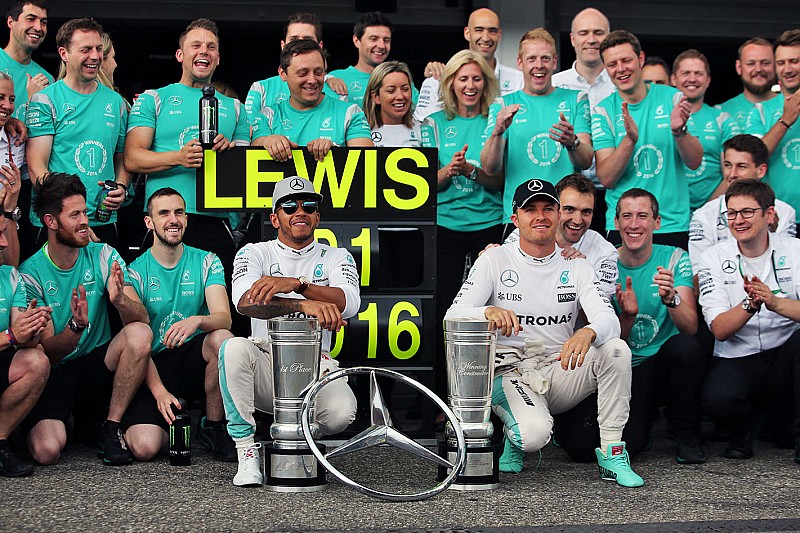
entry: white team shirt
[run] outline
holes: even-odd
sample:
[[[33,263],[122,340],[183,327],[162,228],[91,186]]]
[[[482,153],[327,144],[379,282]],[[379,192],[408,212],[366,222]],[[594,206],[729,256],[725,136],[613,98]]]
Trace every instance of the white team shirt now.
[[[544,258],[535,258],[522,251],[518,243],[510,243],[487,250],[477,259],[444,319],[467,318],[485,320],[485,311],[489,305],[515,311],[523,329],[518,336],[499,337],[498,344],[525,350],[525,339],[543,339],[545,347],[544,355],[552,355],[560,352],[562,346],[573,334],[579,311],[583,309],[589,322],[587,326],[596,332],[595,346],[601,345],[620,334],[620,325],[609,300],[600,290],[593,268],[588,261],[581,259],[566,260],[561,255],[561,249],[557,246],[552,254]]]
[[[342,248],[334,248],[315,241],[299,251],[289,247],[276,240],[265,242],[248,244],[239,251],[235,257],[232,284],[232,301],[236,306],[241,298],[262,276],[307,277],[312,284],[339,288],[344,291],[346,303],[342,316],[348,319],[356,314],[360,306],[359,278],[355,262],[350,253]],[[251,318],[252,335],[267,340],[267,320]],[[331,332],[323,329],[322,344],[322,352],[330,352]],[[280,297],[304,299],[300,294],[292,293],[279,294]],[[306,317],[302,312],[284,315],[288,317]]]
[[[414,117],[418,122],[422,122],[429,115],[442,109],[442,103],[439,93],[440,81],[433,77],[429,77],[424,80],[420,89],[417,105],[414,111]],[[524,87],[524,77],[520,70],[502,65],[499,61],[496,61],[496,65],[494,73],[498,80],[500,88],[500,97],[514,92],[520,90]]]
[[[689,253],[693,271],[697,272],[700,267],[700,261],[703,253],[712,246],[720,242],[727,240],[732,237],[726,218],[724,214],[727,209],[724,195],[709,201],[694,212],[691,219],[689,231]],[[796,234],[795,209],[783,201],[776,199],[775,207],[779,220],[776,233],[794,238]]]
[[[421,140],[420,125],[415,119],[413,125],[410,129],[403,124],[395,125],[384,125],[371,130],[372,139],[375,147],[421,147]]]
[[[588,96],[591,110],[594,114],[594,109],[597,104],[608,96],[612,94],[616,89],[605,68],[596,78],[592,85],[582,76],[578,72],[576,68],[577,62],[573,62],[572,68],[553,74],[552,79],[552,86],[557,87],[585,92]],[[593,155],[591,167],[581,172],[594,183],[597,188],[604,189],[596,175],[596,162]]]
[[[773,290],[783,290],[785,297],[797,300],[800,289],[800,240],[770,233],[766,259],[760,272],[750,272],[747,258],[741,256],[736,239],[728,239],[709,248],[702,256],[698,272],[699,300],[706,321],[709,326],[721,314],[740,304],[746,295],[742,275],[756,275]],[[769,310],[763,304],[761,310],[753,315],[743,327],[726,341],[715,340],[714,357],[735,358],[754,354],[783,345],[798,328],[800,324]]]
[[[586,256],[586,260],[590,262],[596,273],[600,286],[601,291],[609,298],[614,294],[618,276],[618,252],[616,248],[596,231],[588,229],[577,243],[572,246]],[[504,244],[519,241],[519,229],[517,228],[505,239]]]

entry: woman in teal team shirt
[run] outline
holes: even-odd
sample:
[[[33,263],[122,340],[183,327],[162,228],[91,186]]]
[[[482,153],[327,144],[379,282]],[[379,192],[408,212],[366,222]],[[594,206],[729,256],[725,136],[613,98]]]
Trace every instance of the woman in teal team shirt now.
[[[446,65],[440,82],[439,93],[443,109],[428,116],[421,125],[422,146],[438,148],[439,166],[437,184],[437,234],[436,238],[437,260],[436,270],[437,320],[439,324],[461,286],[468,268],[477,255],[487,244],[501,242],[503,213],[502,204],[502,183],[493,183],[480,169],[480,155],[487,123],[489,106],[499,94],[499,82],[481,55],[469,50],[464,50],[455,54]],[[445,390],[443,371],[436,375],[436,388],[441,393]],[[443,346],[442,327],[437,327],[440,337],[437,346]]]
[[[377,147],[420,147],[420,132],[419,125],[413,118],[413,80],[407,64],[397,61],[388,61],[377,66],[371,75],[366,89],[364,101],[364,113],[371,130],[373,143]]]
[[[465,258],[469,255],[474,258],[487,244],[501,242],[503,209],[501,192],[502,184],[490,180],[480,168],[480,153],[490,105],[499,92],[498,80],[481,55],[469,50],[464,50],[455,54],[446,65],[440,84],[440,95],[444,109],[426,117],[421,128],[423,147],[437,147],[439,151],[437,233],[437,300],[442,316],[451,303],[462,283],[466,268]]]

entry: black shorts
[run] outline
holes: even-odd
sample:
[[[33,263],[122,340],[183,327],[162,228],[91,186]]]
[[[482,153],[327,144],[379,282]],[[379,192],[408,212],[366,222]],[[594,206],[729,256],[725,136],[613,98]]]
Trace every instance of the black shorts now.
[[[206,363],[203,358],[202,345],[208,333],[201,333],[179,347],[174,349],[166,349],[152,356],[152,358],[164,386],[174,397],[189,401],[205,398],[205,379]],[[164,418],[159,411],[154,397],[147,385],[143,383],[133,399],[124,416],[121,424],[124,429],[137,424],[155,424],[166,430],[168,426]]]
[[[13,347],[0,352],[0,394],[6,390],[10,384],[10,380],[9,376],[11,364],[16,351]]]
[[[58,366],[51,367],[49,379],[37,403],[22,424],[23,431],[27,432],[42,420],[51,419],[60,420],[66,425],[74,411],[77,424],[81,419],[93,425],[102,423],[107,415],[110,402],[114,373],[106,367],[104,361],[110,342],[96,348],[87,354]]]

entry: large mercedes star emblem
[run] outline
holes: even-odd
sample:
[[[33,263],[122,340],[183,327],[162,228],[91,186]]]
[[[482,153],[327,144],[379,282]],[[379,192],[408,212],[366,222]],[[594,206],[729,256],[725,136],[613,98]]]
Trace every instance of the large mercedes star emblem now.
[[[341,482],[364,494],[391,501],[417,501],[436,495],[449,487],[456,479],[463,469],[466,457],[466,445],[461,427],[457,418],[450,408],[429,389],[416,381],[400,373],[386,369],[365,367],[352,367],[338,370],[327,375],[310,388],[302,403],[301,422],[304,436],[311,451],[326,469]],[[448,476],[433,488],[410,494],[398,494],[385,492],[362,485],[350,479],[335,468],[327,459],[370,448],[376,446],[391,446],[421,458],[449,470]],[[370,374],[371,426],[327,454],[322,453],[312,437],[310,414],[312,405],[319,391],[327,384],[339,378],[355,374]],[[377,375],[400,381],[414,388],[426,396],[442,410],[452,426],[457,440],[457,454],[453,464],[405,435],[392,426],[391,417],[377,382]]]

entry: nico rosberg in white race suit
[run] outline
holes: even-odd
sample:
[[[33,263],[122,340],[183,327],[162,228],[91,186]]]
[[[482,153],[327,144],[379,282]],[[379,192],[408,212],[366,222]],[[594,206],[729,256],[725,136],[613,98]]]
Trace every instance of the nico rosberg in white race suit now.
[[[622,434],[628,418],[631,381],[631,353],[625,342],[619,339],[620,325],[607,297],[602,294],[592,266],[583,258],[567,260],[561,254],[555,238],[560,215],[558,196],[553,185],[543,180],[533,179],[519,185],[513,196],[512,221],[520,230],[520,241],[487,250],[479,257],[446,315],[446,319],[467,318],[492,320],[499,331],[492,408],[503,422],[505,442],[500,464],[500,471],[518,472],[522,470],[525,452],[539,451],[550,440],[553,424],[552,415],[567,411],[596,390],[598,394],[598,417],[601,445],[596,451],[601,478],[629,487],[639,487],[645,482],[631,469]],[[586,315],[587,325],[574,331],[580,311]]]

